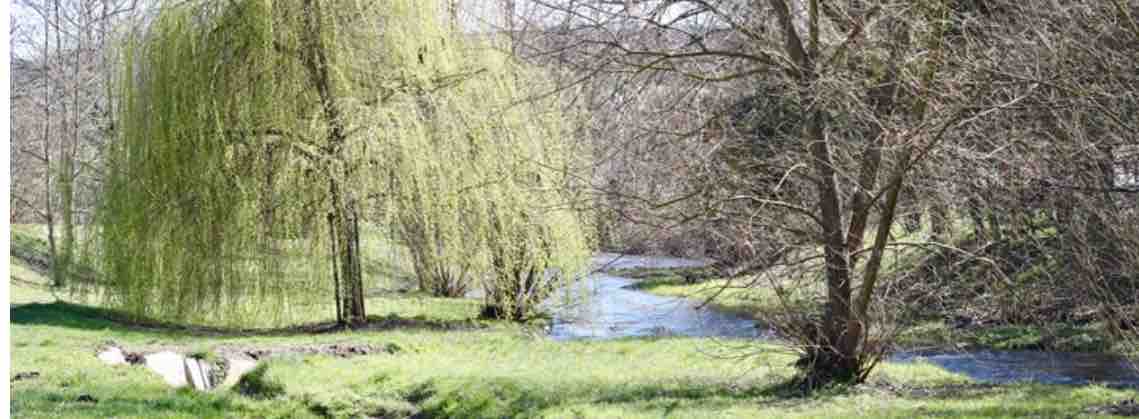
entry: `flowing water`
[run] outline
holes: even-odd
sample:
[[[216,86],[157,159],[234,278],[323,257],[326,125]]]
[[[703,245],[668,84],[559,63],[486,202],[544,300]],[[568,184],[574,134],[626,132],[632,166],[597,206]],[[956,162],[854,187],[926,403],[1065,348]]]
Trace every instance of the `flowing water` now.
[[[753,338],[761,336],[754,321],[708,308],[698,308],[699,302],[681,298],[659,296],[629,288],[633,280],[595,272],[568,289],[563,290],[547,302],[555,314],[555,320],[550,332],[552,338],[556,340],[587,339],[607,339],[625,337],[662,336],[675,335],[708,337],[712,336]],[[638,267],[664,268],[669,267],[701,266],[703,262],[686,259],[603,254],[594,258],[594,266],[599,270]]]
[[[624,268],[660,268],[701,266],[705,262],[688,259],[610,254],[600,254],[593,259],[595,273],[557,294],[546,303],[555,316],[549,335],[555,340],[596,339],[655,336],[684,336],[742,338],[771,338],[770,333],[759,329],[753,320],[699,306],[701,302],[683,298],[658,296],[629,287],[636,281],[601,273],[606,270]],[[1026,351],[969,351],[965,352],[911,352],[897,354],[891,358],[892,362],[926,361],[983,382],[1002,383],[1025,381],[1059,384],[1101,383],[1105,385],[1139,387],[1139,372],[1123,358],[1111,354]]]
[[[923,360],[939,366],[949,371],[965,375],[979,381],[1000,384],[1021,381],[1029,381],[1054,384],[1081,384],[1098,383],[1110,386],[1139,387],[1139,372],[1124,358],[1110,354],[1100,353],[1053,352],[1033,351],[1001,351],[981,350],[962,352],[899,353],[890,359],[896,362],[909,362]]]

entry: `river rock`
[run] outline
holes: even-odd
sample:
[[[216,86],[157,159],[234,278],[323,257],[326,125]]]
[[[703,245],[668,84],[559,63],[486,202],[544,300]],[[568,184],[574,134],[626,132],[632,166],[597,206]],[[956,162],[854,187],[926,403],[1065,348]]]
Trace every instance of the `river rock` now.
[[[151,354],[145,356],[145,363],[148,368],[161,376],[166,383],[174,387],[180,387],[188,385],[185,359],[182,355],[169,351],[164,351]]]
[[[98,358],[106,364],[109,365],[115,365],[128,364],[124,353],[120,348],[111,346],[99,353]]]

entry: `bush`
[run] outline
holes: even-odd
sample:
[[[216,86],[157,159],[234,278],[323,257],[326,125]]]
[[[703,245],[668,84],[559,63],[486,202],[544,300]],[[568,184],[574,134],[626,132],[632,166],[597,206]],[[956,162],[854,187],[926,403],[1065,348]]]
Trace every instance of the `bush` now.
[[[260,399],[269,399],[278,397],[285,394],[284,386],[278,381],[267,375],[269,365],[262,363],[242,376],[236,386],[237,392],[248,397]]]

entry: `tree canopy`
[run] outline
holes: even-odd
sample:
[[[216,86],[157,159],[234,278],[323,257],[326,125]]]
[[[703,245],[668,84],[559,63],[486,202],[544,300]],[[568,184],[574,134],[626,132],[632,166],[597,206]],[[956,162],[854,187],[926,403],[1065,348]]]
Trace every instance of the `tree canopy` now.
[[[301,0],[187,3],[165,7],[142,36],[130,40],[124,49],[120,78],[119,136],[110,145],[106,183],[98,218],[105,298],[139,317],[248,325],[255,318],[275,323],[295,320],[288,308],[335,296],[338,317],[354,323],[364,321],[360,229],[379,231],[387,243],[409,246],[423,286],[454,272],[458,280],[492,286],[508,271],[562,272],[567,279],[584,264],[590,244],[570,193],[575,173],[583,167],[572,149],[572,111],[555,97],[533,98],[529,92],[544,83],[541,71],[516,63],[492,38],[460,33],[444,21],[440,4],[409,0],[375,3]]]

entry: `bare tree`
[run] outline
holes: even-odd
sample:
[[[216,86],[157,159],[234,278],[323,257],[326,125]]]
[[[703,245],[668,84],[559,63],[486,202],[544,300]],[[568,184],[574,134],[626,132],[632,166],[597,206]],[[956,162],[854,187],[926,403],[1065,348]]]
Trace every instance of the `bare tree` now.
[[[22,33],[14,33],[13,61],[19,63],[12,76],[20,81],[12,98],[14,135],[12,140],[14,183],[12,198],[15,218],[19,221],[46,222],[53,281],[56,286],[63,284],[76,254],[76,223],[89,219],[99,175],[97,170],[100,150],[111,126],[110,67],[106,65],[116,38],[114,31],[129,27],[136,4],[134,0],[22,0],[12,4],[27,18]],[[27,128],[33,124],[42,127],[36,136]],[[42,32],[42,38],[34,39],[32,31]],[[38,182],[41,188],[32,188]]]
[[[577,70],[578,82],[587,85],[606,79],[614,124],[633,134],[615,139],[615,148],[629,147],[633,138],[675,149],[688,148],[679,178],[685,179],[663,199],[634,194],[646,209],[677,208],[663,224],[717,222],[749,237],[749,264],[764,266],[781,265],[782,275],[812,277],[821,282],[822,314],[807,323],[787,322],[784,332],[802,343],[806,383],[812,386],[835,381],[856,382],[863,380],[882,355],[887,343],[876,337],[874,311],[885,254],[895,245],[892,233],[903,192],[914,184],[911,174],[940,149],[1036,92],[1033,82],[1023,81],[994,91],[976,63],[995,50],[980,34],[955,32],[951,23],[961,20],[953,2],[774,0],[766,2],[718,1],[621,2],[533,0],[549,13],[536,13],[543,29],[527,36],[530,57],[565,62]],[[642,153],[627,155],[631,161],[659,155]]]

